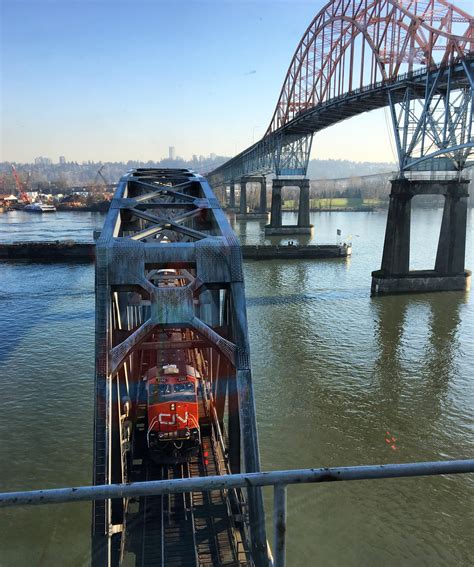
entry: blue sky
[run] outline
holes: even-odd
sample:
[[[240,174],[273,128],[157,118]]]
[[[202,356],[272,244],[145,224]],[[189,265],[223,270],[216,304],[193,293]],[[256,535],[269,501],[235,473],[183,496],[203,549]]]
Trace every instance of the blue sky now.
[[[155,160],[168,155],[168,146],[174,145],[178,154],[188,159],[194,154],[235,154],[262,136],[271,118],[292,55],[304,31],[324,3],[320,1],[228,1],[174,0],[136,1],[0,0],[2,29],[1,42],[2,114],[0,160],[24,162],[41,155],[57,160],[60,154],[70,160]],[[394,156],[389,140],[388,113],[382,110],[361,116],[331,128],[315,137],[312,157],[393,162]]]

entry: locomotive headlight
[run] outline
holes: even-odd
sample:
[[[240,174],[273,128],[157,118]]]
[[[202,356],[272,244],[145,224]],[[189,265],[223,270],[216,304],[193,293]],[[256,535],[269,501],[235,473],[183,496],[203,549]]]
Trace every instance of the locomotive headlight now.
[[[177,408],[176,407],[175,403],[171,403],[170,406],[171,411],[173,411]]]

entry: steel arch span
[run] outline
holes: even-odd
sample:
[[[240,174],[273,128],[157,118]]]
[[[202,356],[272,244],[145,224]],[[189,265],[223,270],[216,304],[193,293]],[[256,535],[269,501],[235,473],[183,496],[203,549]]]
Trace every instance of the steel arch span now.
[[[377,0],[369,1],[339,0],[328,3],[313,20],[299,43],[288,70],[267,134],[276,131],[289,122],[300,112],[356,89],[382,82],[395,81],[399,75],[439,63],[446,65],[457,59],[464,58],[474,47],[474,19],[469,14],[442,0],[415,1]]]
[[[420,164],[429,158],[448,153],[451,148],[458,152],[448,169],[465,168],[472,146],[472,94],[474,87],[474,18],[458,7],[443,0],[332,0],[318,13],[306,30],[292,58],[271,120],[265,135],[261,140],[210,174],[212,182],[230,181],[246,174],[272,172],[278,174],[305,175],[313,133],[341,120],[371,109],[391,105],[401,170],[409,169],[412,163]],[[416,100],[422,100],[421,113],[414,108]],[[393,108],[401,103],[402,110]],[[411,139],[414,129],[417,135]]]

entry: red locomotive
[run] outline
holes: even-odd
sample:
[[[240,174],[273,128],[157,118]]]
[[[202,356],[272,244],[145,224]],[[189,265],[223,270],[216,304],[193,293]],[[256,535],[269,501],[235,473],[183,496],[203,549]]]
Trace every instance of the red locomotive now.
[[[184,364],[168,364],[159,369],[155,367],[149,370],[147,374],[147,408],[148,416],[147,443],[152,459],[160,463],[170,463],[185,462],[198,453],[200,442],[200,435],[198,401],[198,384],[200,376],[194,367]]]

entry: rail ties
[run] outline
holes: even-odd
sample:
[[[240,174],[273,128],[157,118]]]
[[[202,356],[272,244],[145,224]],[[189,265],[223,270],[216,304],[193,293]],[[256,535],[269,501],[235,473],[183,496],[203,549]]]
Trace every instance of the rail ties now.
[[[126,523],[127,537],[126,551],[135,554],[135,566],[140,567],[241,567],[247,564],[246,560],[239,556],[234,542],[235,534],[229,521],[227,497],[221,490],[209,492],[186,493],[143,497],[129,507],[129,516]],[[217,467],[210,430],[203,433],[202,449],[197,457],[188,463],[172,465],[157,464],[145,457],[142,464],[142,473],[137,480],[161,480],[205,476],[217,474]]]
[[[135,551],[137,567],[199,567],[197,554],[192,502],[192,496],[188,494],[169,494],[171,495],[146,497],[140,498],[139,510],[135,520],[128,523],[129,535],[131,539],[131,551]],[[149,461],[146,466],[148,480],[161,480],[183,478],[189,477],[187,464],[177,465],[158,465]]]
[[[228,495],[224,490],[208,492],[186,493],[143,497],[130,501],[127,509],[125,542],[125,552],[135,554],[135,566],[140,567],[241,567],[248,565],[244,554],[239,554],[236,541],[241,540],[230,521]],[[198,454],[188,462],[176,464],[160,464],[153,461],[148,454],[146,443],[146,406],[143,402],[144,382],[138,385],[136,427],[134,441],[134,459],[131,469],[131,480],[136,481],[159,480],[208,476],[222,473],[219,454],[211,423],[205,417],[208,413],[201,395],[201,446]]]

